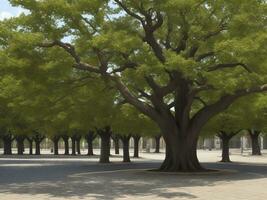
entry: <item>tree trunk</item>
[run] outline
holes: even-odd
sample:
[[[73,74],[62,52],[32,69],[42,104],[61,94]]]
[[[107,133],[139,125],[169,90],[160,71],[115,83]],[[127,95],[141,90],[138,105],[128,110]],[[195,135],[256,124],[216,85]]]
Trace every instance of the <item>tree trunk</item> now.
[[[161,166],[159,170],[162,171],[167,171],[174,172],[178,171],[185,172],[199,171],[203,171],[204,169],[200,164],[197,157],[197,143],[198,137],[194,134],[189,133],[187,134],[183,134],[187,137],[181,137],[181,134],[174,133],[175,129],[173,129],[165,127],[165,132],[164,136],[163,136],[166,143],[166,150],[165,159]]]
[[[71,137],[72,147],[72,155],[76,155],[76,137],[74,136]]]
[[[24,143],[25,137],[23,136],[18,136],[16,137],[17,145],[17,149],[18,155],[23,155],[24,149]]]
[[[41,141],[37,140],[35,140],[36,147],[35,151],[35,155],[40,155],[41,154],[40,149],[40,145]]]
[[[43,140],[44,140],[45,136],[44,136],[37,132],[35,132],[35,136],[34,134],[33,139],[35,143],[35,148],[36,146],[35,151],[35,155],[40,155],[41,154],[40,145]]]
[[[155,153],[160,153],[160,141],[161,135],[157,136],[155,136]]]
[[[98,162],[103,163],[109,163],[110,161],[109,162],[110,150],[110,142],[111,132],[110,127],[106,127],[105,129],[99,130],[98,129],[98,133],[101,139],[101,144],[100,161]]]
[[[80,145],[81,137],[80,136],[76,138],[76,142],[77,154],[80,155],[81,155]]]
[[[135,158],[139,158],[139,144],[140,136],[133,136],[134,140],[134,153],[133,157]]]
[[[113,135],[112,137],[114,144],[115,154],[119,154],[119,137],[117,135]]]
[[[30,142],[29,143],[29,155],[33,155],[33,141],[32,141]]]
[[[228,133],[228,134],[224,131],[219,131],[221,132],[216,135],[221,139],[222,143],[222,158],[221,162],[231,162],[229,154],[229,143],[232,138],[240,132],[240,129],[239,131],[233,132]]]
[[[86,154],[90,156],[94,155],[93,150],[93,141],[92,140],[88,141],[87,139],[88,149],[88,153]]]
[[[65,153],[63,154],[68,155],[69,155],[69,140],[68,142],[69,138],[68,136],[62,136],[64,143]]]
[[[261,155],[261,150],[259,140],[260,131],[255,131],[251,130],[250,129],[249,134],[251,138],[252,146],[252,155]]]
[[[10,134],[3,136],[4,150],[4,155],[12,155],[12,140],[13,142],[12,135]]]
[[[94,140],[96,136],[93,131],[89,131],[87,135],[86,134],[86,139],[88,146],[88,151],[87,155],[91,156],[94,155],[93,152],[93,140]]]
[[[130,161],[129,148],[129,141],[131,137],[132,136],[121,136],[121,138],[123,145],[123,162],[132,162]]]
[[[59,136],[55,136],[53,139],[54,149],[54,155],[58,155],[59,153],[58,147],[58,143],[60,139],[60,137]]]
[[[33,155],[33,139],[27,138],[29,145],[29,155]]]
[[[221,162],[232,162],[230,161],[229,152],[229,139],[227,138],[222,138],[222,158]]]

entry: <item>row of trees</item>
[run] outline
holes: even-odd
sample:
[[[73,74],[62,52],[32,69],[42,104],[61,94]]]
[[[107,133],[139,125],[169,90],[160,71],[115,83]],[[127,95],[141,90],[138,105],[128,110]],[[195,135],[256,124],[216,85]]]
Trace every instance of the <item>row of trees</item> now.
[[[85,134],[81,131],[80,134],[76,131],[73,135],[66,134],[59,135],[49,138],[53,145],[53,148],[52,148],[54,155],[59,155],[59,142],[62,140],[64,143],[64,155],[81,155],[81,141],[85,141],[87,144],[87,155],[90,156],[96,155],[94,154],[93,145],[94,141],[97,137],[99,143],[99,136],[97,130],[96,132],[90,131]],[[22,156],[25,152],[25,141],[29,150],[28,155],[41,155],[41,144],[46,137],[45,136],[39,137],[41,136],[37,133],[29,135],[20,135],[4,134],[0,136],[3,141],[3,145],[4,155],[13,155],[12,150],[15,142],[17,149],[17,154]],[[130,162],[129,143],[129,139],[133,138],[134,145],[134,149],[133,158],[139,158],[139,153],[140,149],[139,145],[141,137],[140,135],[117,135],[113,133],[110,139],[113,140],[113,144],[115,152],[114,153],[119,155],[121,143],[123,147],[123,162]],[[109,162],[110,151],[110,144],[104,146],[106,150],[101,149],[101,154],[109,152],[109,154],[105,155],[101,155],[101,158],[105,157],[105,159],[100,159],[100,162],[105,163]],[[155,139],[155,153],[160,153],[160,146],[159,142],[160,136],[156,135],[154,139]],[[69,142],[71,139],[71,149]],[[32,151],[35,150],[35,152]]]
[[[219,114],[212,119],[208,123],[203,130],[203,135],[214,135],[214,132],[221,139],[222,143],[222,162],[230,162],[229,153],[229,145],[230,141],[233,137],[238,135],[240,136],[247,135],[251,138],[252,155],[261,155],[261,150],[260,146],[259,139],[260,134],[265,135],[266,133],[266,95],[252,95],[254,96],[249,96],[236,102],[232,105],[226,111]]]
[[[4,34],[1,55],[1,69],[3,73],[0,86],[0,105],[1,109],[0,136],[4,144],[4,154],[11,154],[11,147],[12,141],[16,140],[18,150],[18,154],[23,154],[24,144],[25,139],[29,142],[30,155],[32,154],[33,144],[35,144],[35,154],[40,155],[40,144],[46,137],[53,141],[54,145],[54,153],[58,155],[58,141],[62,138],[65,145],[65,154],[69,155],[69,139],[71,139],[72,149],[71,154],[75,154],[77,149],[79,154],[79,147],[81,139],[84,138],[87,142],[89,155],[93,154],[92,144],[94,139],[98,136],[101,140],[101,151],[100,162],[104,163],[109,162],[110,148],[110,139],[112,138],[115,142],[117,152],[119,140],[122,141],[124,149],[124,162],[130,161],[129,152],[129,140],[132,136],[135,141],[135,152],[134,156],[138,158],[138,143],[141,136],[153,136],[159,134],[159,130],[151,120],[137,111],[134,107],[120,103],[121,99],[113,88],[105,84],[102,80],[74,70],[70,66],[71,62],[62,55],[62,53],[55,50],[30,54],[26,51],[24,57],[21,56],[22,50],[13,49],[9,42],[11,32]],[[55,56],[63,58],[59,63],[58,61],[46,63],[46,61]],[[66,69],[59,69],[63,66]]]
[[[0,40],[2,84],[1,95],[3,106],[9,112],[2,112],[4,132],[23,132],[30,129],[40,133],[55,135],[65,131],[72,132],[77,129],[87,130],[98,130],[103,146],[107,145],[107,139],[111,134],[111,130],[127,138],[128,134],[148,134],[162,133],[166,146],[166,156],[160,170],[167,171],[197,171],[204,170],[198,160],[196,151],[198,138],[206,130],[213,130],[211,119],[224,111],[237,100],[245,96],[265,92],[267,88],[267,48],[267,23],[266,19],[267,7],[265,0],[232,1],[172,0],[146,0],[142,1],[122,0],[34,1],[9,0],[15,6],[20,6],[29,11],[27,14],[1,22]],[[254,109],[254,98],[246,100],[246,106],[240,111],[245,113],[248,108],[253,110],[253,115],[246,116],[246,118],[254,117],[256,112],[262,120],[263,114]],[[257,129],[257,123],[251,123],[249,128]],[[104,147],[102,152],[108,152]]]
[[[40,144],[46,137],[52,140],[54,144],[54,153],[58,155],[58,141],[63,138],[65,146],[65,154],[69,155],[69,138],[72,142],[72,154],[75,154],[76,149],[80,149],[79,145],[82,138],[86,139],[88,146],[88,154],[93,155],[92,143],[96,136],[101,137],[101,151],[100,162],[109,162],[110,148],[110,138],[114,140],[117,150],[119,140],[123,142],[124,158],[125,163],[130,161],[129,152],[129,140],[132,136],[135,141],[135,157],[138,157],[138,143],[141,136],[151,136],[160,134],[154,123],[131,106],[127,105],[119,104],[116,99],[116,93],[111,89],[106,87],[100,80],[91,82],[90,78],[83,75],[74,74],[71,70],[70,74],[64,75],[67,80],[62,80],[58,82],[52,79],[47,82],[31,79],[32,74],[19,74],[8,70],[2,80],[1,89],[1,108],[2,112],[0,128],[1,127],[0,137],[3,141],[4,145],[4,154],[11,154],[11,147],[12,141],[16,140],[18,149],[18,154],[23,154],[24,144],[25,139],[29,142],[30,154],[32,154],[33,144],[35,144],[36,154],[40,155]],[[76,80],[85,79],[84,83],[76,84]],[[36,74],[44,72],[35,71]],[[32,69],[39,66],[33,65]],[[32,62],[31,58],[27,61]]]

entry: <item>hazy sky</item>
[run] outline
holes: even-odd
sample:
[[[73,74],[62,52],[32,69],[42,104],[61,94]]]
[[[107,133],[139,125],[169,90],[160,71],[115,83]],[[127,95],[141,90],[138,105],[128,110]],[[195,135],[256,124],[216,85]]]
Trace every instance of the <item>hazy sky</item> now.
[[[8,0],[0,0],[0,20],[4,19],[5,18],[10,18],[10,17],[19,15],[19,14],[24,11],[23,10],[22,8],[17,8],[13,7],[9,4]]]

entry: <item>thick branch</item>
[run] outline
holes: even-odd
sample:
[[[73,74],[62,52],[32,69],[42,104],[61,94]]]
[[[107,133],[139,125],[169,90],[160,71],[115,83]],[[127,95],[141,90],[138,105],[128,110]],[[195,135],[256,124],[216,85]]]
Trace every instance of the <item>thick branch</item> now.
[[[114,76],[109,76],[110,79],[115,83],[116,87],[120,92],[121,94],[125,99],[128,103],[134,106],[143,113],[150,117],[154,120],[157,120],[157,114],[152,107],[144,102],[141,101],[136,97],[132,94],[131,93],[127,87],[122,83],[120,79]]]
[[[205,106],[207,106],[207,103],[200,97],[196,96],[195,98],[194,96],[194,99],[199,101],[200,102]]]
[[[177,73],[176,74],[172,74],[174,75],[166,86],[161,86],[156,83],[152,76],[149,76],[145,77],[148,84],[152,89],[155,95],[156,95],[161,98],[163,98],[163,97],[177,89],[178,85],[179,87],[179,82],[180,78]]]
[[[208,122],[208,120],[217,114],[226,109],[236,100],[241,97],[254,93],[264,92],[267,91],[267,84],[265,85],[248,89],[238,90],[233,94],[226,95],[222,97],[216,102],[210,105],[204,107],[194,115],[194,116],[190,121],[191,128],[194,128],[195,132],[196,135],[202,127]]]

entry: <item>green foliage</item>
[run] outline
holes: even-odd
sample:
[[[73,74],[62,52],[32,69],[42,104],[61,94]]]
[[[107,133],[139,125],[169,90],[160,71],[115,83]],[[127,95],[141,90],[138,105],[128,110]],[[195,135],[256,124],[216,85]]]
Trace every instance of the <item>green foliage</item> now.
[[[2,73],[0,85],[2,89],[0,93],[1,105],[11,113],[16,113],[26,127],[53,135],[61,132],[77,130],[86,131],[98,127],[112,126],[115,131],[122,134],[138,133],[151,135],[159,132],[152,119],[158,122],[160,117],[167,116],[177,125],[188,127],[195,123],[190,122],[202,109],[219,101],[223,96],[233,94],[266,84],[267,80],[267,22],[266,17],[267,9],[266,0],[231,0],[227,1],[219,0],[152,0],[137,1],[127,0],[118,1],[100,0],[57,0],[31,1],[9,0],[15,6],[20,6],[28,10],[29,14],[22,14],[21,16],[0,22],[0,72]],[[218,116],[211,122],[212,130],[224,128],[228,130],[237,128],[236,124],[246,126],[244,122],[236,123],[240,117],[240,106],[236,104],[233,108]],[[257,110],[263,100],[256,100],[249,113],[260,113],[261,109]],[[119,106],[117,102],[124,98],[136,108],[127,105]],[[262,127],[260,121],[256,122],[248,121],[249,126]],[[252,117],[254,119],[264,119],[261,115]],[[87,63],[85,71],[80,69],[84,67],[83,63]],[[176,87],[169,83],[176,80]],[[190,97],[197,90],[191,103]],[[86,73],[92,69],[98,73]],[[168,114],[161,111],[168,108]],[[117,87],[121,82],[124,87]],[[176,106],[170,106],[173,101]],[[189,120],[185,116],[187,111]],[[182,102],[177,101],[181,98]]]
[[[126,104],[116,108],[118,112],[117,114],[112,125],[113,132],[120,135],[132,135],[149,136],[158,135],[160,131],[156,124],[153,121],[143,114],[142,114],[132,106],[128,104]]]
[[[252,95],[242,99],[235,103],[239,104],[240,109],[242,109],[242,114],[241,119],[243,123],[243,127],[246,129],[252,129],[266,133],[267,129],[266,123],[267,117],[267,112],[266,114],[267,109],[266,100],[267,100],[267,96],[262,94],[258,94],[260,95]]]
[[[243,134],[242,130],[244,130],[246,126],[246,121],[244,121],[244,117],[243,115],[244,111],[242,107],[235,104],[229,108],[225,111],[217,115],[209,121],[203,129],[201,134],[202,136],[206,136],[215,135],[221,132],[221,131],[227,134],[237,133],[240,132],[239,134]]]

